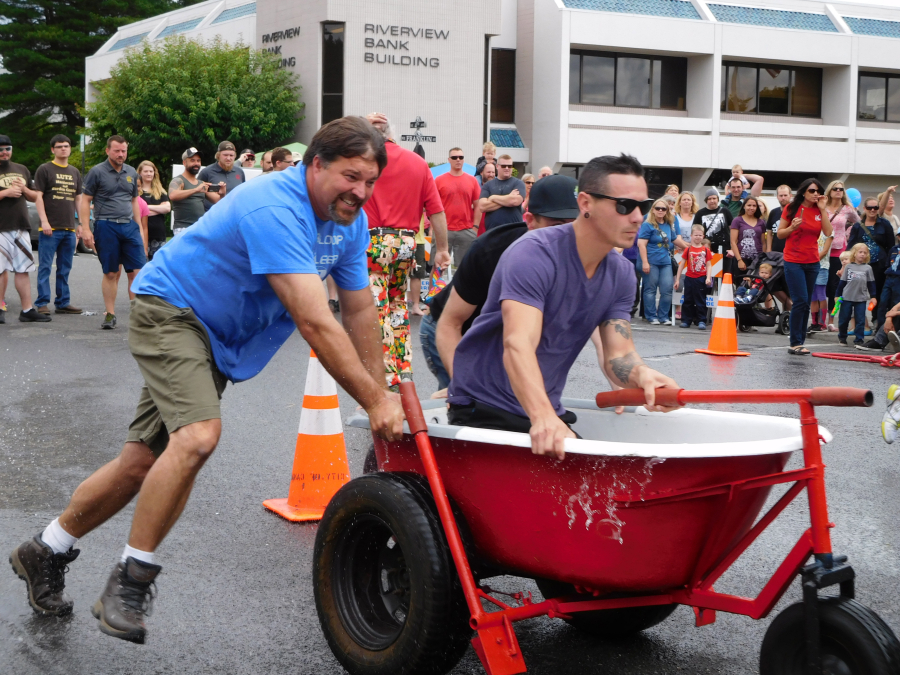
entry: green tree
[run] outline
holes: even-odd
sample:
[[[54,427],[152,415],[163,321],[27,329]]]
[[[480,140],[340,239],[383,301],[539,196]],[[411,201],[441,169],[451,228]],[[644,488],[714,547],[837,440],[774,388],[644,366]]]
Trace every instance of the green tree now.
[[[86,155],[92,164],[102,159],[106,139],[113,134],[123,135],[129,141],[129,156],[136,162],[149,158],[164,173],[170,164],[181,162],[181,154],[188,146],[200,149],[205,164],[211,162],[218,143],[230,139],[238,148],[250,147],[260,151],[273,147],[290,138],[304,106],[299,101],[300,88],[294,74],[280,67],[280,58],[261,50],[253,50],[242,44],[232,45],[218,39],[207,43],[187,39],[182,36],[130,49],[111,71],[111,78],[98,85],[98,101],[89,105],[86,113],[91,141]]]
[[[14,159],[33,168],[50,158],[49,140],[55,133],[66,133],[76,145],[77,128],[85,126],[80,107],[84,105],[85,58],[95,53],[122,25],[196,3],[200,0],[0,0],[0,59],[5,73],[0,74],[0,132],[11,136],[15,146]]]

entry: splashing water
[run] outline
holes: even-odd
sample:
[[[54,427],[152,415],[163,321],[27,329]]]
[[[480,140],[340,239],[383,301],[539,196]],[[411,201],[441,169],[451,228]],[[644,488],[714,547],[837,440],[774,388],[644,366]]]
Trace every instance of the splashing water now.
[[[579,472],[581,483],[578,493],[567,496],[564,503],[565,514],[568,518],[568,526],[571,531],[582,512],[585,518],[584,527],[587,532],[596,521],[598,534],[624,544],[622,533],[624,522],[619,516],[615,496],[620,495],[637,493],[642,501],[645,488],[652,479],[653,467],[666,460],[658,458],[613,459],[600,457],[581,467]],[[606,535],[600,533],[605,530],[608,525],[610,533]]]

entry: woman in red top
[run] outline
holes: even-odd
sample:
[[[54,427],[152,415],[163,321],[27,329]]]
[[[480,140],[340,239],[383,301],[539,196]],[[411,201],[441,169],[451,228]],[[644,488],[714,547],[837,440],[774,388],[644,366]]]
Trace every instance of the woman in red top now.
[[[832,236],[832,227],[826,208],[827,200],[824,184],[811,177],[801,184],[792,202],[784,208],[777,235],[781,239],[786,239],[783,257],[785,278],[793,305],[790,316],[790,344],[789,353],[796,355],[810,355],[809,351],[803,346],[806,338],[809,315],[809,302],[813,293],[819,269],[819,257],[818,238],[822,232],[827,237]]]

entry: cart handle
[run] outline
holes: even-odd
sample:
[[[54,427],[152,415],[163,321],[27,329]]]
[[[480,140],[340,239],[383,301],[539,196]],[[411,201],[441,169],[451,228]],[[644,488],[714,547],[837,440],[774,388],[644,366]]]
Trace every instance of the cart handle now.
[[[656,389],[656,404],[673,407],[686,405],[690,403],[794,403],[807,402],[815,406],[858,407],[869,407],[873,405],[874,398],[871,391],[857,388],[839,387],[818,387],[810,389],[760,390],[692,390],[661,388]],[[646,403],[644,391],[640,389],[624,389],[600,393],[596,397],[596,404],[601,408],[623,406],[640,406]]]

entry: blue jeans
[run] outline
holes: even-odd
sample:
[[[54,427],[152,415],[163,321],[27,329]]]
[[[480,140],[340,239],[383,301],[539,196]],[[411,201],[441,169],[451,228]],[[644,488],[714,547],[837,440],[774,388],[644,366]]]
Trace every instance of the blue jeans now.
[[[862,344],[864,340],[866,308],[868,302],[864,301],[853,302],[843,301],[841,307],[839,314],[839,340],[846,340],[848,332],[848,327],[852,311],[855,322],[855,327],[854,331],[855,337],[854,344]]]
[[[643,297],[645,317],[648,321],[657,320],[663,322],[669,319],[673,290],[674,279],[671,265],[668,261],[665,265],[658,265],[650,264],[650,271],[643,274]],[[657,289],[660,293],[659,303],[657,307]]]
[[[41,233],[39,237],[39,265],[37,279],[38,296],[34,304],[38,308],[49,304],[51,295],[49,279],[54,258],[56,256],[56,294],[55,307],[62,308],[70,305],[70,295],[68,279],[73,263],[73,257],[76,246],[76,235],[73,231],[59,230],[53,230],[52,235],[48,236]]]
[[[806,338],[810,307],[809,303],[815,287],[815,283],[820,268],[819,263],[800,263],[784,262],[784,272],[790,298],[793,303],[790,316],[790,347],[803,345]]]
[[[443,364],[436,346],[435,334],[436,328],[436,322],[430,314],[423,317],[420,326],[419,333],[422,350],[428,369],[434,374],[438,381],[438,389],[443,389],[449,386],[450,377]]]

